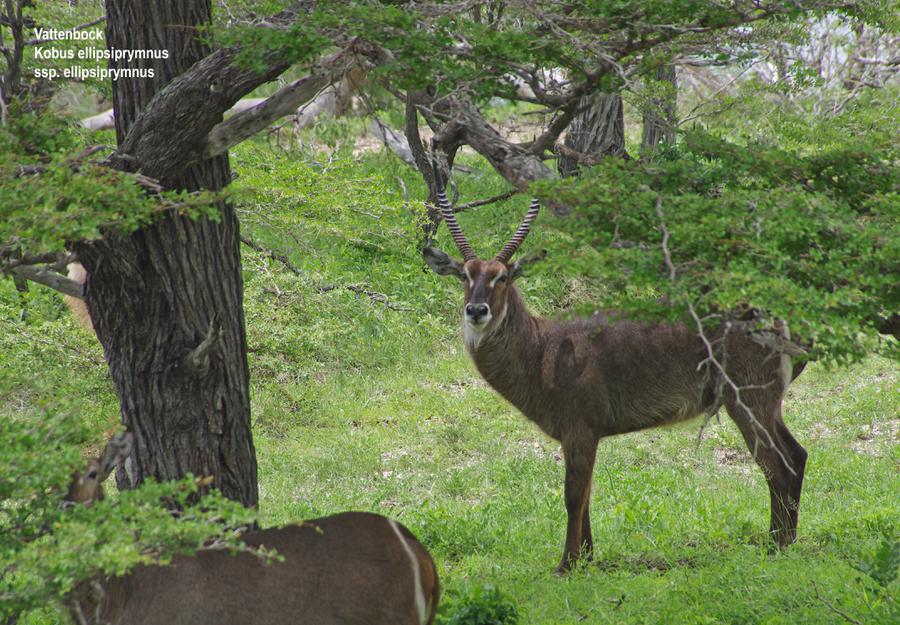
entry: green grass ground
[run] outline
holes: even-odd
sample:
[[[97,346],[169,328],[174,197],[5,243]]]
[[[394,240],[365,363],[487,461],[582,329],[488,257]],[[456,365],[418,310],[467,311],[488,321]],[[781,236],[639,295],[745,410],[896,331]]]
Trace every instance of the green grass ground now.
[[[564,533],[563,470],[559,447],[490,390],[469,362],[459,339],[460,292],[457,282],[427,273],[418,255],[417,208],[424,193],[416,174],[387,154],[352,155],[347,147],[330,158],[289,154],[257,142],[233,153],[244,233],[265,246],[285,252],[301,274],[243,246],[254,433],[259,462],[261,511],[266,524],[278,524],[349,509],[373,510],[401,520],[425,543],[437,560],[448,606],[481,585],[498,586],[517,606],[523,623],[793,623],[891,622],[887,594],[897,595],[896,563],[875,555],[879,547],[900,537],[900,397],[896,363],[874,358],[848,369],[828,370],[812,364],[791,389],[784,409],[788,425],[809,452],[798,543],[783,553],[770,553],[765,540],[769,511],[768,491],[735,426],[725,416],[707,425],[698,444],[700,421],[604,440],[600,446],[591,504],[597,560],[562,579],[550,575],[561,553]],[[47,389],[67,396],[99,435],[116,425],[118,409],[99,346],[88,333],[75,328],[58,298],[35,287],[28,296],[29,321],[18,322],[20,304],[9,280],[0,282],[1,346],[5,361],[21,369],[21,388],[0,405],[0,412],[16,412]],[[566,256],[591,253],[553,227],[553,219],[544,216],[526,246],[549,248],[550,258],[520,285],[535,312],[554,315],[587,300],[596,286],[565,271]],[[459,216],[476,250],[493,253],[515,226],[527,202],[520,198]],[[463,201],[500,193],[505,186],[492,175],[476,173],[458,176]],[[884,586],[857,568],[883,568]],[[438,243],[451,247],[443,232]]]

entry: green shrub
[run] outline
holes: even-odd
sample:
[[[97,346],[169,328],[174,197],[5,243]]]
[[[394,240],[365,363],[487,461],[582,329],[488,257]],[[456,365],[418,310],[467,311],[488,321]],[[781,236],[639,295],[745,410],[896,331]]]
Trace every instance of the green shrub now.
[[[438,621],[439,625],[515,625],[520,622],[516,606],[510,598],[498,589],[489,585],[478,587],[461,597],[447,601],[442,606]]]

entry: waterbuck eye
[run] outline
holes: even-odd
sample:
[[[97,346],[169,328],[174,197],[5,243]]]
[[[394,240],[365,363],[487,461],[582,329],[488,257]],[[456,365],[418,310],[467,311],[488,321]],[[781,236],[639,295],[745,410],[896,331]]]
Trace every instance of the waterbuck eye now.
[[[501,274],[496,280],[497,283],[501,283],[506,282],[507,278],[507,274]]]

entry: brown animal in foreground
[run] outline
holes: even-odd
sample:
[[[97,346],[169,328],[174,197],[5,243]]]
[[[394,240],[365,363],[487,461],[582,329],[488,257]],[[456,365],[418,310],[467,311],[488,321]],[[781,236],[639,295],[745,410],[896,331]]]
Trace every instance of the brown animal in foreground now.
[[[699,333],[681,324],[646,324],[599,314],[590,319],[555,321],[531,316],[514,284],[531,258],[512,263],[510,259],[525,238],[540,207],[535,199],[518,230],[493,260],[478,259],[463,235],[442,188],[438,198],[444,219],[464,260],[460,262],[429,246],[422,251],[426,262],[437,274],[459,277],[464,286],[463,341],[484,380],[547,434],[561,442],[565,460],[565,502],[568,518],[564,551],[557,572],[565,573],[580,556],[590,558],[593,546],[589,510],[592,476],[599,439],[676,422],[704,414],[713,415],[723,402],[765,475],[771,495],[770,534],[781,548],[795,541],[800,497],[807,452],[793,437],[782,419],[782,400],[793,375],[789,358],[760,345],[742,331],[719,329],[708,340],[724,352],[724,368],[732,387],[709,361],[707,347]]]
[[[139,566],[123,577],[112,577],[81,586],[69,603],[74,622],[117,625],[281,625],[287,623],[302,625],[364,624],[369,625],[420,625],[433,623],[439,597],[439,587],[435,565],[429,553],[403,525],[379,515],[361,512],[348,512],[288,526],[244,533],[243,540],[248,546],[275,549],[284,561],[268,563],[253,554],[213,550],[177,557],[167,566]],[[74,475],[66,501],[88,505],[103,498],[101,483],[131,451],[131,434],[115,436],[100,457],[90,461],[85,472]]]

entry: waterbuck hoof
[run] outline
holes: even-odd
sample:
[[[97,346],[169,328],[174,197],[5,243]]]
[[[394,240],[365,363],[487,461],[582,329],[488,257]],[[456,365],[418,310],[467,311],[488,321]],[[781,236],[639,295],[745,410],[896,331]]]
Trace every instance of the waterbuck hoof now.
[[[796,529],[792,529],[788,530],[770,530],[770,536],[774,545],[779,551],[787,548],[795,542],[797,538],[797,534]]]
[[[562,577],[568,574],[576,564],[577,561],[578,560],[570,557],[564,557],[562,561],[554,571],[553,576]]]

